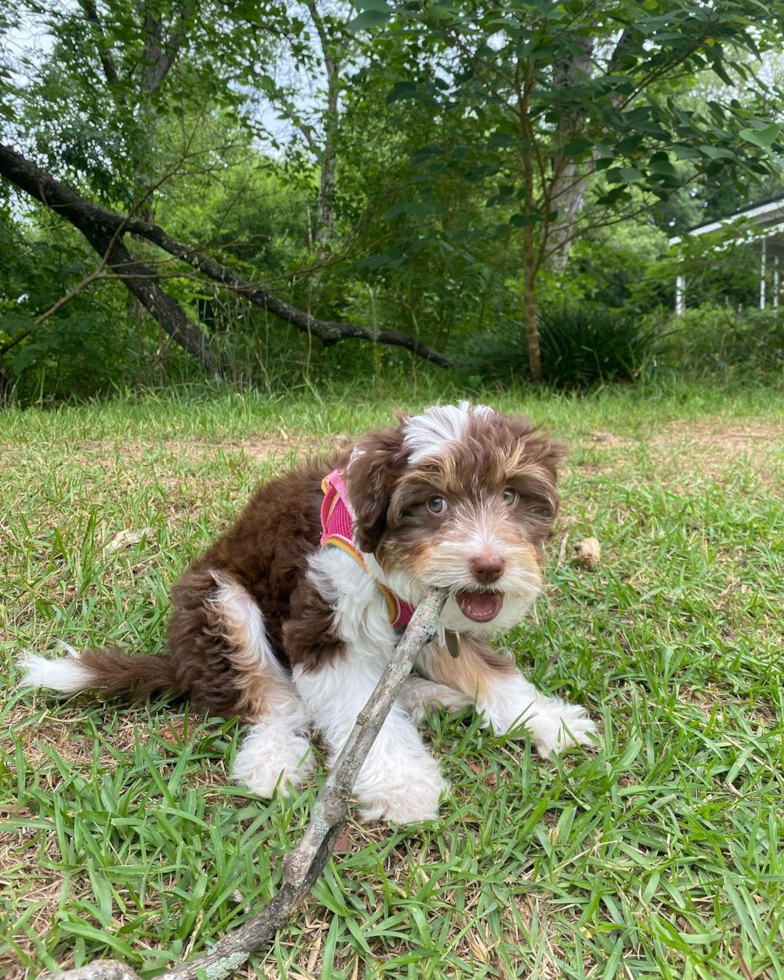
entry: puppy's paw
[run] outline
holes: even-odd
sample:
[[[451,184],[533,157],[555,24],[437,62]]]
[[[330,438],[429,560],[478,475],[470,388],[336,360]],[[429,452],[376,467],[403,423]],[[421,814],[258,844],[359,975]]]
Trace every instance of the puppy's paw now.
[[[374,786],[363,785],[361,776],[356,788],[360,804],[360,814],[365,821],[380,820],[400,824],[412,824],[437,818],[440,800],[450,787],[441,775],[438,765],[433,759],[432,764],[424,767],[421,771],[414,770],[406,777],[402,777],[386,785],[376,782]]]
[[[594,744],[589,736],[597,732],[597,727],[583,706],[569,704],[558,699],[538,711],[536,715],[526,722],[538,754],[544,759],[549,758],[553,752],[559,753],[572,746]]]
[[[417,677],[408,677],[404,683],[398,702],[404,709],[415,724],[419,724],[424,721],[428,713],[442,709],[448,712],[457,712],[473,703],[473,700],[460,692],[441,684]]]
[[[304,782],[313,770],[313,759],[309,741],[305,736],[289,734],[283,738],[279,732],[269,730],[263,725],[257,725],[251,729],[248,736],[236,755],[232,775],[234,781],[241,783],[264,799],[271,799],[276,791],[285,796]]]

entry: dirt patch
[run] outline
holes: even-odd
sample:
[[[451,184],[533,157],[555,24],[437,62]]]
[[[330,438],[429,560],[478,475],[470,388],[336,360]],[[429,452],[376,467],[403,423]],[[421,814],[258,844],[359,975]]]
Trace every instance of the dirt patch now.
[[[34,699],[30,702],[21,702],[6,716],[8,728],[21,740],[27,765],[37,770],[54,765],[52,755],[68,765],[69,769],[89,768],[93,757],[95,741],[93,736],[81,733],[80,723],[84,718],[84,713],[78,710],[41,713],[39,699]],[[145,724],[141,724],[138,714],[131,713],[121,716],[116,722],[112,722],[112,746],[119,752],[129,752],[138,738],[145,742],[149,733]],[[117,761],[107,752],[101,761],[103,769],[113,770]]]
[[[650,441],[652,445],[673,445],[694,444],[711,448],[717,448],[729,453],[771,451],[777,442],[784,442],[784,425],[766,424],[755,422],[740,424],[714,423],[675,423],[667,427]]]
[[[278,435],[260,434],[237,443],[229,444],[233,448],[241,449],[248,455],[263,459],[286,457],[292,455],[311,457],[328,453],[339,452],[346,448],[351,441],[347,435],[341,434],[331,437],[318,438],[310,437],[294,437],[281,430]]]
[[[633,479],[640,474],[640,453],[646,455],[643,478],[657,480],[674,491],[690,492],[708,480],[726,484],[748,475],[760,489],[773,490],[781,484],[780,468],[784,446],[784,425],[759,422],[731,423],[717,421],[692,423],[678,422],[669,425],[652,435],[644,435],[634,439],[622,437],[606,431],[592,431],[572,444],[588,457],[573,462],[574,472],[584,479]],[[564,474],[567,478],[570,472],[566,467]]]

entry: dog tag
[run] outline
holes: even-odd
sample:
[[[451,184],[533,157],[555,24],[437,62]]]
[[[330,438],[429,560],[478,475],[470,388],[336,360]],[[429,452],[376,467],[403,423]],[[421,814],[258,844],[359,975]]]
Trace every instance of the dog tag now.
[[[447,648],[452,658],[456,659],[459,657],[461,650],[461,641],[459,632],[446,629],[445,634]]]

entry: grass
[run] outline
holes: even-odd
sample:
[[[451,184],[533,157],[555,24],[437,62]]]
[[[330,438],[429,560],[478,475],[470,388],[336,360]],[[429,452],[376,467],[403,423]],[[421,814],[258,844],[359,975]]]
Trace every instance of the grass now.
[[[526,739],[494,738],[470,715],[431,718],[428,736],[454,789],[437,822],[408,830],[352,823],[309,905],[245,975],[288,978],[679,977],[784,977],[784,706],[781,686],[784,564],[784,392],[761,388],[711,389],[683,386],[607,390],[587,399],[525,393],[482,396],[500,407],[525,411],[573,445],[545,595],[532,621],[502,639],[539,687],[586,704],[603,723],[603,745],[547,764],[534,759]],[[53,649],[58,638],[78,647],[112,641],[129,650],[159,651],[163,644],[169,584],[234,513],[254,485],[302,455],[437,397],[432,384],[407,391],[385,389],[373,403],[351,390],[323,396],[309,389],[278,397],[191,392],[45,411],[8,411],[0,416],[0,654],[8,682],[0,703],[0,965],[9,979],[106,956],[124,958],[145,976],[214,941],[275,892],[283,855],[306,826],[314,785],[290,800],[260,801],[227,781],[240,732],[234,722],[196,718],[180,700],[129,705],[83,697],[61,702],[13,689],[19,648]],[[593,573],[570,562],[571,542],[590,534],[600,538],[604,560]],[[121,530],[150,528],[137,544],[107,550]],[[556,564],[559,545],[568,531],[566,561]]]

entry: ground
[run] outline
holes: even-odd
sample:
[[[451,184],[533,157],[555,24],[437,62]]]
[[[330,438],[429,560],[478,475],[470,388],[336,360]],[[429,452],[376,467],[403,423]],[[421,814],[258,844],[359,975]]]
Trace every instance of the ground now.
[[[482,393],[483,401],[529,414],[573,447],[563,481],[563,509],[551,551],[547,593],[529,623],[500,640],[541,688],[587,705],[602,727],[602,745],[546,764],[534,759],[526,738],[494,738],[470,714],[430,719],[428,735],[453,788],[437,822],[403,830],[352,822],[307,908],[244,975],[277,978],[602,977],[784,977],[784,699],[781,686],[784,621],[784,393],[765,388],[725,390],[679,386],[667,390],[634,388],[581,398]],[[197,719],[177,700],[132,705],[83,697],[64,702],[14,689],[14,658],[23,647],[54,651],[58,639],[80,647],[112,641],[127,650],[153,652],[162,649],[169,583],[232,516],[255,483],[299,458],[434,398],[432,390],[381,394],[372,404],[355,394],[150,396],[55,411],[8,411],[0,417],[0,653],[8,683],[0,701],[0,969],[8,980],[102,956],[122,958],[147,974],[213,942],[276,890],[283,856],[306,824],[315,786],[290,799],[261,802],[227,781],[240,732],[233,722]],[[573,562],[573,543],[589,535],[602,542],[602,563],[591,571]]]

